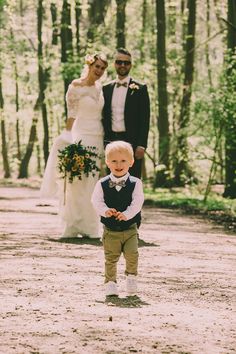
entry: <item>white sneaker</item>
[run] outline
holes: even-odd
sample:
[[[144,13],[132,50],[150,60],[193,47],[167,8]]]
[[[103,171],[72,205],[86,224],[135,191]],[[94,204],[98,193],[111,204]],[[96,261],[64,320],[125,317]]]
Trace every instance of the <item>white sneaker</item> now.
[[[136,295],[137,291],[137,277],[134,275],[127,275],[126,278],[126,289],[128,294],[131,295]]]
[[[117,284],[115,282],[111,281],[110,281],[106,283],[105,286],[105,292],[106,296],[117,295],[118,295]]]

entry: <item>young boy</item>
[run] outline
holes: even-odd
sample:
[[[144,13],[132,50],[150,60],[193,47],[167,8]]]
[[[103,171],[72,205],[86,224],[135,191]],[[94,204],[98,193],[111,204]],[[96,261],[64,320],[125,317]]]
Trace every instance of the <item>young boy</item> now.
[[[105,259],[105,288],[107,296],[118,295],[117,284],[117,263],[122,252],[126,262],[126,271],[125,269],[127,292],[130,295],[135,295],[137,291],[137,283],[136,279],[138,264],[138,247],[137,226],[140,222],[140,213],[144,200],[142,184],[141,180],[128,174],[129,168],[134,164],[134,159],[132,146],[128,143],[123,141],[114,141],[106,146],[105,151],[105,161],[111,173],[97,182],[92,197],[92,203],[96,211],[101,217],[101,221],[104,225],[103,240]]]

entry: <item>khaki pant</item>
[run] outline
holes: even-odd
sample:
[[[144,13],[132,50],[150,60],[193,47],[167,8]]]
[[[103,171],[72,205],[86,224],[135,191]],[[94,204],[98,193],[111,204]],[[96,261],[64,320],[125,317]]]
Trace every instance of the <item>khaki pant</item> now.
[[[116,282],[117,272],[117,263],[119,259],[122,252],[126,261],[126,267],[125,274],[128,275],[128,274],[137,275],[138,261],[138,244],[137,229],[136,224],[132,224],[128,230],[122,231],[112,231],[104,226],[103,241],[105,260],[105,283],[111,281]]]

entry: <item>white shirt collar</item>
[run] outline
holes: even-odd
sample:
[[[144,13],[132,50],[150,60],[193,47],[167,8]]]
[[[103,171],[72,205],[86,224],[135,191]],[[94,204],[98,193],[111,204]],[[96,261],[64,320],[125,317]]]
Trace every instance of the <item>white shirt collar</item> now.
[[[114,182],[118,182],[122,180],[125,180],[126,181],[130,175],[130,174],[131,173],[127,172],[128,173],[123,176],[118,178],[113,175],[112,173],[109,175],[110,179]]]
[[[128,84],[131,78],[129,75],[128,76],[121,80],[118,78],[118,75],[116,79],[116,84],[118,82],[123,84],[123,83],[127,82],[127,84]]]

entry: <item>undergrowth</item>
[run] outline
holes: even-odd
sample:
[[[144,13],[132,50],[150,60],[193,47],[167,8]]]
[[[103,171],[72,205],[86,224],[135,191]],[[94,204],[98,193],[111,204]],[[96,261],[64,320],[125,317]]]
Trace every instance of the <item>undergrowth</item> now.
[[[209,195],[207,201],[204,201],[204,195],[200,193],[197,189],[187,187],[187,188],[159,189],[153,190],[146,188],[145,191],[145,205],[162,208],[167,208],[178,209],[182,210],[186,213],[191,214],[196,214],[204,216],[209,218],[224,226],[231,231],[236,232],[236,199],[231,199],[223,198],[219,193],[213,192]]]

